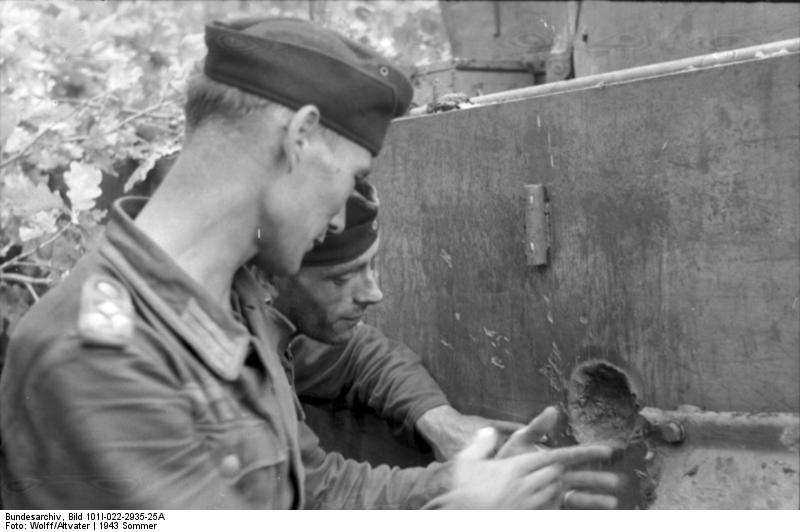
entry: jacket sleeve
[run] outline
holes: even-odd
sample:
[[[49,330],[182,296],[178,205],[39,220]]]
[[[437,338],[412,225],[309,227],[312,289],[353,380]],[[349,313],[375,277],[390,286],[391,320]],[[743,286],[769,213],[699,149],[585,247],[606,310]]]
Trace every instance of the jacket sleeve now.
[[[372,466],[368,463],[345,459],[340,453],[326,453],[319,445],[319,440],[305,423],[299,422],[299,438],[305,474],[305,489],[306,509],[419,509],[447,492],[450,482],[452,464],[435,462],[426,467],[400,468],[386,465]]]
[[[420,357],[403,344],[389,339],[374,327],[362,323],[357,329],[352,339],[345,346],[335,346],[319,343],[305,337],[292,345],[295,371],[295,385],[298,395],[303,399],[334,399],[343,396],[350,407],[356,404],[365,405],[376,411],[379,416],[401,423],[412,434],[416,423],[422,414],[435,407],[449,404],[442,390],[422,364]]]

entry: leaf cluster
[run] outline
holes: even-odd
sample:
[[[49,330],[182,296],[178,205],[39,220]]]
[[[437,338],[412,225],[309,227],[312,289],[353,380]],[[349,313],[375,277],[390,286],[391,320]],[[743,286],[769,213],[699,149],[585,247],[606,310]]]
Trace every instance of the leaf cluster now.
[[[110,181],[126,178],[132,186],[161,156],[177,151],[182,131],[182,96],[187,70],[202,53],[202,34],[185,33],[174,20],[160,16],[167,4],[76,2],[56,0],[47,2],[3,2],[0,7],[3,26],[0,35],[0,172],[0,284],[16,283],[25,287],[33,299],[67,272],[81,254],[95,242],[105,213],[96,204]],[[135,160],[140,168],[130,176],[119,176],[118,161]]]
[[[158,161],[178,151],[182,137],[185,82],[205,52],[203,29],[207,21],[237,16],[290,16],[310,18],[374,48],[410,69],[413,65],[442,59],[449,51],[436,2],[287,0],[283,1],[119,1],[115,2],[51,0],[34,2],[0,1],[0,238],[0,340],[22,310],[67,273],[82,254],[93,246],[102,232],[107,207],[117,194],[129,192],[137,183],[145,180]]]

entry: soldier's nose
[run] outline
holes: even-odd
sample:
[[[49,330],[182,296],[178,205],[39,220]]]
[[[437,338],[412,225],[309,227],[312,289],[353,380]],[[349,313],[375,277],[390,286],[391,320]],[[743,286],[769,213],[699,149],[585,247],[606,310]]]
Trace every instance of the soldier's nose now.
[[[373,274],[369,274],[368,277],[356,297],[356,301],[360,304],[366,306],[377,304],[384,298],[377,281],[377,275]]]

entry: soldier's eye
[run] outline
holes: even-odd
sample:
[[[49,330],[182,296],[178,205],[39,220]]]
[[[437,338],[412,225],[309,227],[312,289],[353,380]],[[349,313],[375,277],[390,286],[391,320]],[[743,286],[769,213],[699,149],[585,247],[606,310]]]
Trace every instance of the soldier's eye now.
[[[353,276],[353,274],[345,274],[347,275],[343,275],[331,278],[330,280],[334,285],[338,286],[342,286],[346,284]]]

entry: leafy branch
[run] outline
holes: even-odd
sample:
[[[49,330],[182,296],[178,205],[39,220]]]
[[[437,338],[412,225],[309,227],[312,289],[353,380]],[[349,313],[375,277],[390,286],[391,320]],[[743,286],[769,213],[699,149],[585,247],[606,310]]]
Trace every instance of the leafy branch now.
[[[24,156],[31,148],[49,132],[54,130],[60,123],[68,120],[83,112],[89,108],[90,104],[108,95],[110,91],[105,92],[83,102],[81,106],[74,110],[60,121],[55,121],[50,123],[39,132],[38,132],[34,138],[14,155],[5,160],[0,163],[0,169],[3,168]]]
[[[146,109],[136,111],[133,115],[128,117],[111,127],[101,132],[100,135],[109,135],[119,130],[124,126],[134,120],[147,116],[152,116],[151,113],[158,110],[169,102],[161,100],[162,101]],[[89,139],[90,135],[80,135],[78,136],[68,137],[63,140],[66,142],[81,142]],[[156,128],[169,133],[173,133],[170,131],[163,128]]]
[[[150,112],[146,114],[150,118],[161,120],[172,120],[176,118],[174,114]],[[84,102],[84,100],[77,98],[56,98],[53,100],[60,103],[73,104]],[[121,113],[130,114],[137,114],[142,113],[142,110],[128,107],[122,107],[120,110]],[[104,106],[93,102],[86,102],[86,105],[96,110],[100,110],[104,109]]]
[[[67,229],[69,225],[65,225],[58,230],[58,231],[29,251],[22,253],[0,264],[0,275],[5,270],[11,267],[15,267],[20,265],[22,260],[30,256],[56,241]]]
[[[29,143],[19,150],[16,154],[0,163],[0,168],[3,168],[19,159],[23,156],[46,134],[54,129],[58,125],[55,123],[51,123],[40,131]],[[77,111],[74,111],[70,116],[76,115]]]

